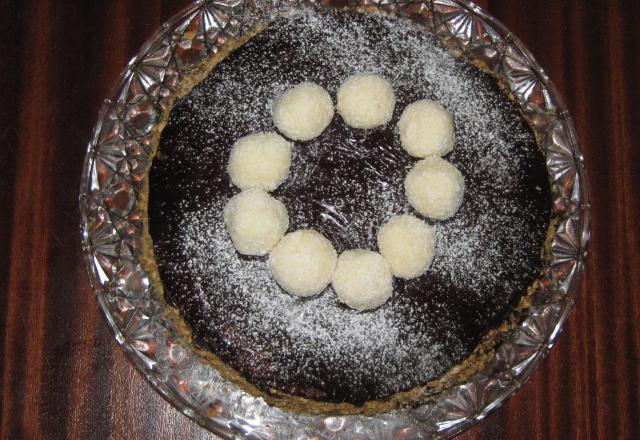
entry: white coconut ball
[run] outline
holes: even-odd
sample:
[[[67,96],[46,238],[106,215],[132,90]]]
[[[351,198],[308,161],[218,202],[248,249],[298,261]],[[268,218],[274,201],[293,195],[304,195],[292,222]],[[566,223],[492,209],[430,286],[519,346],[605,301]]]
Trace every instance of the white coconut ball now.
[[[246,189],[254,187],[263,189],[267,191],[273,191],[288,177],[291,161],[291,144],[277,133],[256,133],[238,139],[231,148],[227,170],[233,183],[241,189]]]
[[[286,136],[293,140],[308,141],[320,135],[330,123],[334,114],[334,107],[331,98],[326,90],[314,83],[304,82],[288,90],[276,98],[272,105],[272,117],[277,128]]]
[[[381,254],[389,263],[394,276],[405,279],[411,279],[421,276],[430,266],[434,257],[437,239],[434,228],[423,221],[411,215],[402,215],[391,218],[377,233],[378,246]]]
[[[288,228],[289,224],[288,213],[284,204],[270,196],[263,189],[251,188],[232,197],[225,207],[224,212],[225,224],[235,247],[241,254],[257,256],[265,255],[279,243]]]
[[[371,310],[377,308],[386,302],[392,296],[392,277],[390,265],[380,254],[372,251],[358,249],[346,251],[339,256],[333,278],[332,284],[339,300],[348,306],[359,311]]]
[[[444,220],[453,216],[462,204],[465,186],[463,176],[455,166],[439,157],[429,157],[417,163],[407,175],[404,182],[405,192],[410,203],[418,212],[426,217],[438,220]]]
[[[293,295],[301,297],[309,297],[321,293],[331,281],[336,266],[337,254],[331,242],[316,230],[299,230],[286,235],[270,253],[269,264],[273,277],[282,288]]]
[[[342,83],[337,92],[337,108],[338,112],[349,126],[356,128],[367,129],[374,128],[386,124],[392,117],[396,101],[392,85],[387,79],[375,74],[365,73],[351,76]]]
[[[420,158],[431,156],[443,156],[451,151],[455,142],[454,117],[440,104],[430,100],[420,100],[407,106],[401,116],[398,125],[402,147],[412,156]]]

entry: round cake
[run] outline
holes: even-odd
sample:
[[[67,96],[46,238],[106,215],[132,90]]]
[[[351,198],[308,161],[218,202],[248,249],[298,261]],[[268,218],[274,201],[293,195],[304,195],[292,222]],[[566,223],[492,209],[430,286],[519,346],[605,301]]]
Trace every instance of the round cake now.
[[[355,11],[307,12],[275,19],[214,65],[207,76],[175,103],[158,140],[157,151],[148,175],[147,227],[153,243],[152,258],[166,302],[175,309],[189,340],[201,354],[242,387],[285,409],[304,412],[369,413],[417,403],[461,371],[472,371],[495,345],[500,333],[495,329],[507,327],[543,268],[543,252],[553,210],[545,161],[531,129],[495,79],[467,61],[452,54],[432,35],[405,19]],[[323,133],[309,141],[292,141],[292,159],[288,178],[269,195],[287,206],[290,232],[311,228],[328,239],[339,254],[352,249],[377,250],[377,232],[391,217],[411,213],[434,227],[438,243],[431,266],[422,276],[407,280],[394,277],[392,298],[376,310],[360,312],[343,305],[329,286],[317,296],[307,299],[288,294],[271,276],[267,256],[245,256],[237,252],[225,226],[224,207],[239,191],[227,173],[230,150],[237,140],[252,133],[275,132],[271,105],[275,98],[300,83],[312,82],[326,89],[335,103],[340,83],[358,73],[374,73],[391,81],[397,101],[390,122],[372,129],[351,128],[337,112]],[[465,192],[461,207],[450,219],[439,221],[424,218],[409,205],[402,182],[418,161],[402,148],[398,128],[399,117],[409,104],[426,98],[439,103],[454,116],[455,146],[444,158],[464,176]]]

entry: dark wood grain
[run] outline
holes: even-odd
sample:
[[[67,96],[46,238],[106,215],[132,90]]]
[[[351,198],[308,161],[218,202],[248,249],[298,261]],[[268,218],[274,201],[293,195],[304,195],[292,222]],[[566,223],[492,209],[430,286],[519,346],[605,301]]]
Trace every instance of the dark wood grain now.
[[[101,102],[129,58],[162,22],[186,5],[189,1],[108,1],[0,0],[0,289],[0,439],[62,438],[137,439],[212,438],[207,433],[160,398],[125,359],[98,311],[81,258],[77,194],[84,151]],[[574,311],[559,342],[532,380],[511,400],[481,424],[460,436],[464,439],[640,439],[640,259],[640,69],[640,1],[546,0],[542,1],[488,0],[477,2],[499,18],[525,42],[556,83],[573,114],[585,152],[593,196],[592,244],[583,287]]]

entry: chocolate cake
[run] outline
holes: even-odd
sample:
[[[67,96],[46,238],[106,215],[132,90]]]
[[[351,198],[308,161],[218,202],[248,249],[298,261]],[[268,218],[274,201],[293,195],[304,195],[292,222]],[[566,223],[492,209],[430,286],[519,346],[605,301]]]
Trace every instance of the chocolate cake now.
[[[551,219],[551,195],[545,162],[534,135],[515,104],[493,78],[462,58],[456,57],[434,37],[405,19],[352,11],[308,12],[276,19],[214,66],[207,76],[175,104],[159,139],[157,152],[148,175],[147,227],[153,242],[153,256],[166,302],[175,309],[194,347],[241,386],[286,409],[310,412],[372,412],[421,401],[423,385],[435,382],[491,350],[500,328],[514,318],[514,312],[542,270],[544,245]],[[413,280],[394,279],[393,299],[375,311],[360,313],[339,303],[329,286],[318,298],[302,299],[287,294],[273,281],[265,259],[237,254],[227,233],[222,216],[225,203],[240,190],[231,184],[226,168],[231,145],[242,136],[261,131],[275,131],[270,114],[270,103],[279,93],[305,80],[322,85],[334,98],[341,81],[356,72],[375,72],[392,81],[398,101],[391,123],[374,130],[348,128],[337,113],[323,134],[309,142],[295,142],[291,176],[272,194],[289,208],[290,231],[310,227],[327,236],[338,252],[355,248],[376,249],[376,230],[393,215],[414,213],[405,198],[402,181],[416,161],[401,148],[396,126],[403,108],[423,97],[440,102],[454,115],[457,141],[454,150],[447,157],[465,176],[466,191],[460,211],[448,221],[434,222],[438,238],[437,254],[427,274]]]

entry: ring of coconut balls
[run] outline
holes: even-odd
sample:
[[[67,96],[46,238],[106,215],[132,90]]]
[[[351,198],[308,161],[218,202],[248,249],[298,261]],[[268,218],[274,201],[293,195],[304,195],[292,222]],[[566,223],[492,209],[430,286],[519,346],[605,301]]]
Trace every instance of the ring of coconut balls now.
[[[286,233],[289,226],[288,212],[283,203],[268,195],[288,178],[291,161],[291,144],[277,133],[255,133],[238,139],[232,146],[227,170],[232,183],[243,190],[230,199],[224,210],[224,221],[233,244],[240,254],[262,256],[269,254],[268,264],[274,279],[283,290],[297,297],[310,297],[321,294],[330,283],[339,301],[351,308],[362,312],[378,308],[391,298],[393,291],[393,277],[411,279],[424,275],[434,258],[437,241],[435,229],[423,220],[408,214],[394,216],[378,230],[377,237],[379,252],[363,249],[347,250],[339,256],[330,241],[317,231],[309,229]],[[461,206],[465,189],[463,176],[455,166],[440,157],[451,151],[455,142],[454,118],[441,104],[428,100],[420,100],[409,105],[404,109],[398,124],[401,146],[413,157],[424,158],[408,172],[404,182],[405,193],[411,206],[424,217],[443,221],[454,215]],[[277,97],[272,104],[273,122],[279,131],[291,140],[306,141],[321,135],[334,117],[333,103],[328,93],[320,86],[306,82],[289,89]],[[358,129],[371,129],[387,123],[392,119],[396,101],[391,83],[379,75],[365,73],[351,76],[342,83],[337,92],[337,109],[346,124]]]

